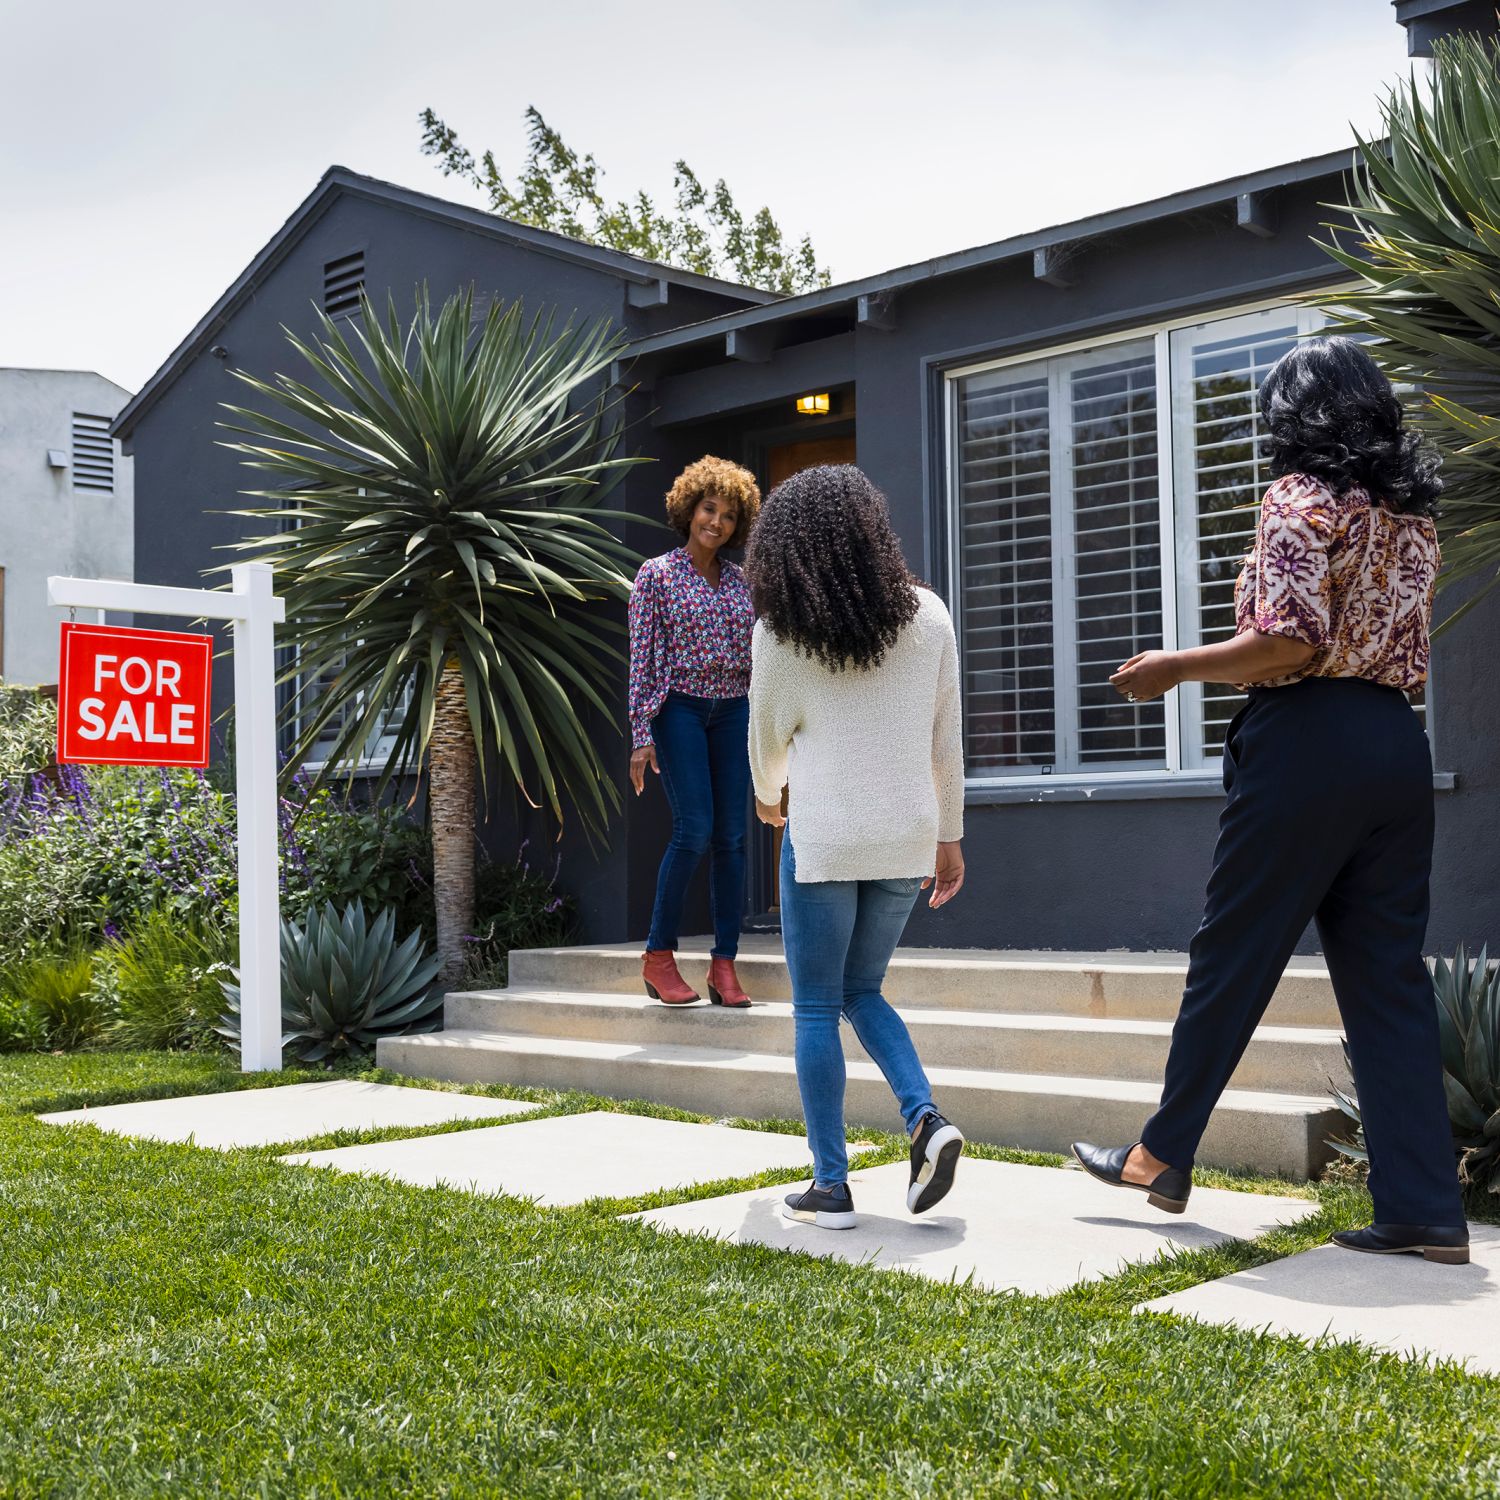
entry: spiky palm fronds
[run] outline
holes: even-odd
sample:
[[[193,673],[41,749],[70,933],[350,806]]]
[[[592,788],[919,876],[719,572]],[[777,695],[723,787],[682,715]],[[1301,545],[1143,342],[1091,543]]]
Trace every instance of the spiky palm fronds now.
[[[1445,492],[1439,525],[1446,556],[1441,587],[1478,575],[1491,574],[1486,590],[1500,580],[1500,44],[1461,33],[1437,44],[1430,87],[1415,76],[1393,88],[1381,105],[1386,142],[1359,139],[1349,212],[1360,239],[1355,248],[1330,241],[1323,248],[1360,279],[1358,289],[1331,294],[1324,302],[1340,330],[1374,336],[1371,351],[1394,381],[1418,388],[1411,404],[1413,419],[1443,452]],[[1451,626],[1482,594],[1448,617]]]

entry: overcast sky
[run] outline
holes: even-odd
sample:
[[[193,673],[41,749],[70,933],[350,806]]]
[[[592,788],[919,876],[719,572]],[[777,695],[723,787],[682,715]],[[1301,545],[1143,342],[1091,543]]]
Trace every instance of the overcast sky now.
[[[523,108],[534,103],[574,148],[596,153],[609,191],[670,194],[672,160],[682,155],[706,181],[723,175],[746,211],[767,202],[790,235],[808,234],[838,281],[1351,144],[1350,123],[1374,129],[1377,96],[1406,70],[1404,38],[1388,0],[803,0],[783,6],[696,0],[486,0],[260,0],[236,8],[212,1],[0,0],[0,365],[93,369],[134,390],[142,384],[333,163],[438,194],[477,201],[420,154],[418,112],[430,104],[477,153],[487,146],[512,171],[523,159]]]

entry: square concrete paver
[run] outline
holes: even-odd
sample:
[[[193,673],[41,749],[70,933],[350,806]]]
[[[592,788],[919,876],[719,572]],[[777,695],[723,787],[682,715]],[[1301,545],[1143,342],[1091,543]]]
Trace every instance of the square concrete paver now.
[[[42,1121],[55,1124],[91,1124],[116,1134],[223,1149],[291,1142],[340,1130],[427,1126],[468,1119],[495,1119],[536,1110],[537,1105],[428,1089],[345,1080],[267,1087],[90,1108],[40,1115]]]
[[[910,1169],[899,1163],[850,1173],[859,1224],[851,1231],[827,1231],[782,1218],[783,1189],[760,1190],[654,1210],[639,1216],[662,1230],[708,1234],[739,1243],[755,1243],[916,1273],[939,1280],[972,1278],[981,1287],[1045,1294],[1115,1273],[1126,1263],[1153,1259],[1164,1250],[1206,1247],[1232,1238],[1250,1238],[1318,1211],[1311,1200],[1198,1188],[1185,1216],[1168,1216],[1148,1206],[1140,1195],[1107,1189],[1077,1171],[976,1160],[962,1161],[952,1193],[937,1208],[916,1219],[904,1210]]]
[[[749,1175],[772,1168],[809,1166],[809,1154],[804,1137],[608,1112],[589,1112],[437,1137],[288,1155],[284,1161],[389,1177],[421,1186],[445,1185],[486,1193],[526,1197],[548,1206],[574,1205],[596,1197],[625,1197]]]
[[[1459,1267],[1430,1264],[1415,1256],[1368,1256],[1326,1245],[1143,1304],[1137,1311],[1174,1313],[1204,1322],[1315,1339],[1328,1336],[1419,1358],[1464,1360],[1474,1372],[1500,1374],[1500,1226],[1471,1225],[1471,1264]]]

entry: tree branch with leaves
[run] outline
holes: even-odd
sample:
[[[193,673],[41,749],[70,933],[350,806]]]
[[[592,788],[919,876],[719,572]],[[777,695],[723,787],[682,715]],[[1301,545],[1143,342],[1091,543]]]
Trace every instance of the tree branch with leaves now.
[[[436,158],[444,175],[461,178],[484,194],[492,211],[515,221],[687,270],[783,294],[793,294],[830,285],[831,274],[819,265],[809,237],[790,244],[767,206],[746,219],[723,178],[708,189],[683,159],[674,164],[674,209],[662,209],[646,191],[610,202],[602,186],[603,171],[593,154],[578,155],[533,105],[526,110],[528,144],[525,165],[512,183],[501,173],[492,150],[476,157],[429,107],[421,113],[423,154]]]

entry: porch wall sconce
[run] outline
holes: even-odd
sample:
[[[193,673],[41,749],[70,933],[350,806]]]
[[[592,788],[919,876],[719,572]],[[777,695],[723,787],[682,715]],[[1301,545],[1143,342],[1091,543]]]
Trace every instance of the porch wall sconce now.
[[[801,395],[796,400],[796,410],[798,414],[812,416],[829,414],[830,408],[830,395],[826,393]]]

